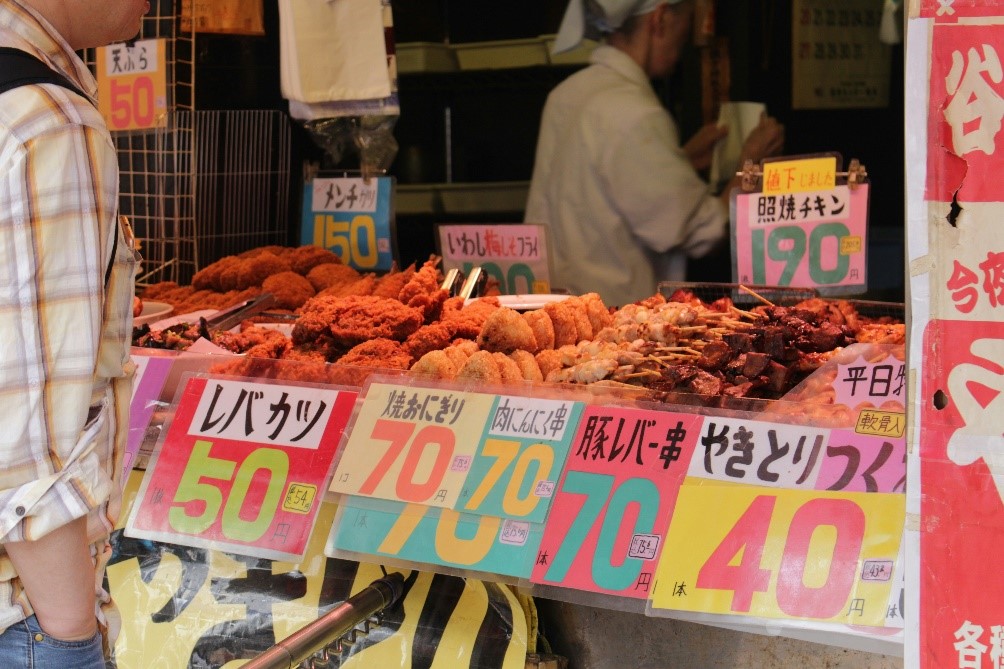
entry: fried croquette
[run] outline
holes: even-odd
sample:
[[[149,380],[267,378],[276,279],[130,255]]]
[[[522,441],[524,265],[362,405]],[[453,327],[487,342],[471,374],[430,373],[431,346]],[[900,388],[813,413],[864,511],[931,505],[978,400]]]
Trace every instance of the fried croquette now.
[[[579,297],[585,307],[587,316],[591,323],[594,335],[604,328],[610,326],[613,322],[613,318],[609,310],[598,293],[593,292],[585,294]]]
[[[372,292],[373,296],[392,298],[397,299],[405,285],[415,273],[415,267],[413,263],[403,271],[392,270],[384,276],[379,278]]]
[[[350,296],[343,298],[330,298],[316,297],[311,300],[332,299],[336,302],[328,330],[336,343],[354,345],[373,338],[384,338],[403,341],[423,324],[420,310],[405,306],[396,300],[366,296]]]
[[[576,341],[589,340],[593,338],[593,329],[590,321],[588,317],[585,305],[579,297],[569,297],[561,303],[568,307],[568,311],[573,318],[577,330]]]
[[[559,351],[551,349],[547,349],[536,354],[535,359],[542,377],[546,379],[549,374],[553,371],[560,370],[562,367],[561,359],[562,355]]]
[[[274,274],[266,278],[262,284],[262,291],[273,294],[276,308],[294,310],[300,307],[315,294],[315,290],[307,279],[293,271],[287,271]]]
[[[521,383],[523,379],[521,370],[517,363],[510,358],[505,354],[500,352],[496,352],[492,354],[501,376],[502,382],[507,384],[512,383]]]
[[[550,318],[554,327],[555,337],[554,346],[557,347],[568,344],[576,344],[578,341],[578,328],[576,324],[575,318],[569,307],[561,302],[553,302],[545,305],[544,310]]]
[[[503,307],[491,313],[486,320],[477,339],[480,349],[507,354],[516,350],[523,350],[532,351],[538,348],[532,329],[517,311]]]
[[[443,380],[450,380],[454,379],[459,369],[452,358],[443,350],[434,350],[426,353],[413,364],[410,371],[415,374],[421,375]]]
[[[413,357],[400,342],[384,338],[375,338],[358,344],[337,360],[337,364],[379,368],[407,370],[412,365]]]
[[[508,355],[519,368],[523,379],[527,381],[543,382],[543,377],[540,368],[535,359],[533,354],[525,350],[517,350]]]
[[[307,273],[306,277],[316,291],[320,292],[332,286],[346,283],[350,283],[358,279],[360,276],[359,272],[347,265],[341,264],[330,263],[319,265],[313,268]]]
[[[291,270],[301,275],[306,275],[314,268],[320,265],[327,264],[340,264],[341,260],[336,254],[327,249],[312,245],[304,245],[289,251],[283,257],[289,262]]]
[[[494,354],[487,351],[478,351],[471,355],[458,372],[455,378],[459,380],[463,379],[477,381],[490,384],[497,384],[501,382],[502,376],[497,363],[494,358]]]
[[[290,270],[290,265],[288,261],[270,252],[266,251],[252,257],[244,259],[238,268],[236,288],[242,290],[254,286],[261,286],[265,279],[271,275]]]
[[[531,353],[535,353],[540,350],[553,349],[555,345],[555,334],[554,327],[550,318],[544,310],[533,310],[522,313],[521,316],[527,323],[530,327],[533,333],[537,348],[532,350],[528,349]]]

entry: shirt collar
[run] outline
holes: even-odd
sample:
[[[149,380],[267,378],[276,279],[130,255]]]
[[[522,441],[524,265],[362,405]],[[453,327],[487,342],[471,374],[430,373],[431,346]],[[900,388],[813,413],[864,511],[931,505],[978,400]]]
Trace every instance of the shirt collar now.
[[[590,57],[590,63],[608,67],[625,78],[634,83],[647,87],[651,87],[651,82],[642,68],[628,55],[615,47],[605,44],[601,44],[594,49]]]
[[[35,55],[52,68],[65,76],[91,98],[97,100],[97,84],[89,69],[64,39],[47,20],[31,8],[23,4],[18,0],[4,0],[0,5],[0,27],[22,39],[4,45],[21,49]]]

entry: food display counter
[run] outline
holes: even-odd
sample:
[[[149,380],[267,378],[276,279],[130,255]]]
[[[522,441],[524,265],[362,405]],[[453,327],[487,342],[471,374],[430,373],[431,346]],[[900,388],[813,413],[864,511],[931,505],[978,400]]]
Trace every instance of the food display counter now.
[[[465,649],[498,638],[471,666],[506,666],[537,650],[532,597],[777,634],[895,654],[902,628],[905,437],[904,327],[896,306],[821,299],[809,292],[738,286],[664,286],[647,300],[615,309],[594,295],[552,297],[512,310],[503,295],[464,299],[444,290],[436,261],[377,277],[352,271],[318,249],[269,247],[217,262],[198,273],[191,286],[151,285],[143,298],[173,304],[178,321],[149,323],[137,330],[135,357],[172,360],[151,396],[136,399],[151,421],[137,429],[136,466],[146,469],[121,539],[130,545],[227,556],[196,571],[266,566],[267,576],[305,572],[303,560],[335,570],[364,571],[350,591],[392,569],[433,582],[430,592],[457,587],[481,599],[473,611],[502,611],[498,620],[481,617]],[[199,315],[266,292],[272,305],[232,329],[213,331]],[[320,435],[310,458],[331,446],[330,458],[294,475],[312,430]],[[122,636],[123,654],[141,650],[147,630]],[[302,595],[312,616],[339,597]],[[306,553],[282,543],[306,527]],[[294,630],[284,622],[259,635],[275,640]],[[216,603],[238,603],[222,588],[207,592]],[[231,620],[219,634],[248,627]],[[466,606],[447,619],[469,617]],[[216,515],[201,500],[216,499]]]

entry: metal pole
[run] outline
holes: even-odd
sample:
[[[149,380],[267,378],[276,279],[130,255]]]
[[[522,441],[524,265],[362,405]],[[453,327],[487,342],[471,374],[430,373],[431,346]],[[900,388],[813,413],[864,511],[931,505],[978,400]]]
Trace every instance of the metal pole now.
[[[292,669],[314,654],[330,645],[349,632],[357,625],[395,602],[402,594],[404,581],[401,574],[393,573],[383,578],[376,580],[366,588],[326,614],[270,648],[261,655],[243,665],[243,669]]]

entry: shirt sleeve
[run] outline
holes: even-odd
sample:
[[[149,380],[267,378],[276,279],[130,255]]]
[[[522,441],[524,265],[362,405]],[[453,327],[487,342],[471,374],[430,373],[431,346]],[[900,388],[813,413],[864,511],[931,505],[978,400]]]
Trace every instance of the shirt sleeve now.
[[[719,199],[711,195],[708,186],[693,169],[680,146],[676,129],[668,115],[663,110],[650,110],[625,125],[623,131],[610,142],[609,149],[603,159],[608,182],[608,192],[615,206],[637,237],[652,250],[660,253],[679,248],[694,258],[706,254],[726,234],[728,214]]]
[[[8,211],[0,215],[0,345],[4,353],[0,373],[0,398],[4,407],[0,421],[0,537],[5,541],[36,538],[98,507],[111,494],[111,478],[95,444],[103,430],[115,429],[110,407],[104,406],[95,385],[95,368],[101,336],[103,281],[116,213],[117,157],[106,132],[84,124],[63,121],[24,140],[16,159],[5,167],[0,198]]]

